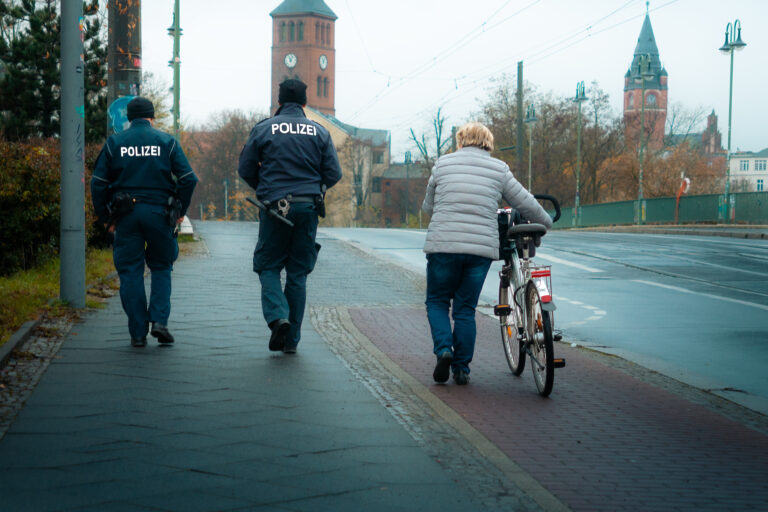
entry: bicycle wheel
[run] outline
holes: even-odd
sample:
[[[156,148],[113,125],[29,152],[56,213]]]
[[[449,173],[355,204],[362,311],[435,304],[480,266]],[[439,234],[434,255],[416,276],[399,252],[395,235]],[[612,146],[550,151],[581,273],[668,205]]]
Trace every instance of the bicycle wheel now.
[[[515,304],[512,289],[512,282],[508,286],[504,287],[502,282],[499,289],[499,304],[506,304],[510,306],[510,314],[500,316],[501,337],[505,355],[510,369],[515,376],[519,376],[525,368],[525,353],[518,337],[518,319],[520,315],[520,310]]]
[[[549,312],[542,310],[540,299],[537,288],[530,282],[526,294],[528,315],[526,325],[529,338],[531,351],[531,366],[536,386],[540,395],[546,397],[551,393],[554,379],[554,363],[552,325]]]

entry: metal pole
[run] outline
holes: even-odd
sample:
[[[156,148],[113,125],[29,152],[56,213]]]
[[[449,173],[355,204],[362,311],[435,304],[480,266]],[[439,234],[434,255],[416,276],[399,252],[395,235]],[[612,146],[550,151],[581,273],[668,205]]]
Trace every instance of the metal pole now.
[[[63,0],[61,6],[61,154],[60,279],[60,298],[76,309],[85,307],[85,249],[86,245],[85,228],[84,150],[84,63],[82,59],[84,48],[82,37],[81,20],[83,13],[81,0]]]
[[[173,119],[174,137],[178,140],[180,136],[180,125],[179,121],[180,117],[180,0],[175,0],[174,9],[174,38],[173,59],[174,77],[173,94],[174,98],[173,109]]]
[[[578,107],[577,134],[577,160],[576,177],[575,210],[574,215],[577,227],[580,223],[580,219],[578,214],[580,203],[580,179],[581,157],[581,100],[577,101]]]
[[[523,119],[523,61],[519,61],[517,71],[517,120],[516,153],[517,163],[516,168],[519,173],[522,174],[523,168],[523,146],[524,142]]]
[[[641,89],[642,96],[641,111],[641,123],[640,127],[641,131],[641,139],[639,165],[639,179],[638,200],[637,223],[642,224],[643,223],[642,214],[643,188],[643,170],[644,154],[645,130],[644,117],[646,82],[645,77],[641,75],[642,86]]]
[[[532,125],[529,125],[529,150],[528,173],[528,190],[530,191],[532,187],[532,141],[533,143],[532,134]]]
[[[730,168],[731,146],[731,134],[732,112],[732,101],[733,79],[734,48],[731,46],[730,53],[730,74],[729,97],[728,137],[727,146],[726,171],[725,196],[725,202],[724,206],[725,220],[726,224],[730,222],[730,203],[729,199],[730,193]]]
[[[223,180],[224,188],[224,219],[228,221],[228,179]]]

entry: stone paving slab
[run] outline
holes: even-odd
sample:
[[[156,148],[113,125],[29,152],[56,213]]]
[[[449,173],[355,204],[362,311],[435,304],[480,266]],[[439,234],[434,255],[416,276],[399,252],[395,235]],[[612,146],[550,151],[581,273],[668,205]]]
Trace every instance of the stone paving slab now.
[[[518,379],[509,372],[501,347],[497,320],[478,316],[478,340],[469,386],[439,385],[432,382],[431,373],[434,363],[428,324],[423,307],[404,308],[350,308],[350,316],[356,327],[390,358],[446,404],[573,510],[766,510],[768,502],[768,436],[687,399],[602,363],[588,353],[557,343],[556,354],[567,359],[567,368],[557,371],[553,393],[548,400],[537,395],[529,368]],[[762,428],[768,423],[763,416]]]

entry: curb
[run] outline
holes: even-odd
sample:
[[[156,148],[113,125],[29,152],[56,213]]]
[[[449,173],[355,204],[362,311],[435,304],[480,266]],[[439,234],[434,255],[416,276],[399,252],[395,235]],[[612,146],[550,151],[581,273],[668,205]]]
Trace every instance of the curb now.
[[[0,346],[0,369],[4,368],[6,364],[11,357],[13,351],[29,339],[33,331],[37,328],[40,323],[40,318],[26,322],[14,333],[4,345]]]

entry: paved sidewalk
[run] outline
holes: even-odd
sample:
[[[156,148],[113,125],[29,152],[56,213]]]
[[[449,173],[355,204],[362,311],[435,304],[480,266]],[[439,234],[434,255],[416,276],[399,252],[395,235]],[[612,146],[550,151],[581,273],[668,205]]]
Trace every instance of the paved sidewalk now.
[[[347,510],[396,511],[420,510],[465,511],[501,504],[499,509],[539,510],[531,498],[492,474],[470,475],[484,460],[465,467],[449,467],[439,460],[440,449],[425,448],[314,331],[308,317],[297,356],[268,352],[268,332],[261,315],[258,280],[249,263],[258,230],[255,224],[209,223],[198,227],[211,252],[210,256],[182,258],[175,267],[171,328],[178,343],[163,348],[152,340],[144,350],[131,348],[118,296],[111,299],[106,309],[86,315],[71,331],[33,393],[0,442],[0,511],[140,511],[147,510],[190,511],[259,510],[290,511]],[[338,295],[342,287],[313,289],[311,301],[327,303],[376,297],[384,291],[387,300],[407,302],[412,293],[384,283],[386,273],[381,269],[369,273],[377,288],[363,287],[358,294]],[[339,271],[331,242],[322,251],[317,273],[332,275]],[[502,496],[479,495],[477,489],[501,489]],[[463,478],[487,482],[475,490]],[[367,281],[348,279],[349,289]],[[465,461],[479,459],[472,454]]]
[[[317,511],[454,511],[494,510],[613,511],[768,510],[768,418],[617,358],[557,344],[557,352],[568,359],[568,367],[558,371],[551,399],[538,397],[528,367],[520,378],[511,376],[501,351],[497,324],[493,318],[478,317],[478,341],[470,386],[438,385],[431,381],[433,359],[423,302],[424,279],[322,235],[317,240],[323,245],[317,268],[309,278],[308,310],[298,355],[288,356],[267,351],[268,333],[261,314],[258,279],[251,271],[250,259],[258,228],[254,223],[197,223],[211,255],[182,258],[175,267],[171,326],[178,342],[170,348],[152,342],[144,349],[129,348],[126,322],[117,297],[73,327],[21,412],[0,441],[0,511],[228,511],[232,510]]]

